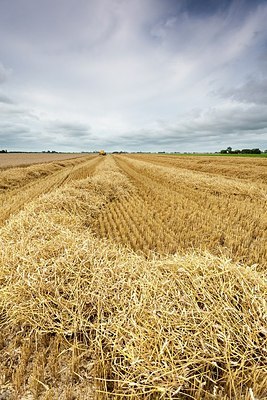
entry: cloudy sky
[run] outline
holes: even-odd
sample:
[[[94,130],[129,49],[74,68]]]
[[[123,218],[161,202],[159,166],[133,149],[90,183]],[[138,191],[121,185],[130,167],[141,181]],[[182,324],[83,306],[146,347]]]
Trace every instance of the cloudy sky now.
[[[48,150],[67,151],[89,151],[103,148],[109,151],[119,150],[136,151],[216,151],[229,146],[234,148],[259,147],[264,150],[267,146],[267,0],[69,0],[0,0],[0,149],[36,151]]]

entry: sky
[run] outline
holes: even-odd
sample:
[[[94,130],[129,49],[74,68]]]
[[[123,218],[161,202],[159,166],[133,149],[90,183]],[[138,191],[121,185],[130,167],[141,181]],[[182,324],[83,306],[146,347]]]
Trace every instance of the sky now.
[[[95,151],[103,148],[107,151],[125,151],[208,152],[219,151],[230,146],[235,149],[260,147],[264,151],[267,146],[267,0],[44,0],[0,0],[0,149],[27,151]]]

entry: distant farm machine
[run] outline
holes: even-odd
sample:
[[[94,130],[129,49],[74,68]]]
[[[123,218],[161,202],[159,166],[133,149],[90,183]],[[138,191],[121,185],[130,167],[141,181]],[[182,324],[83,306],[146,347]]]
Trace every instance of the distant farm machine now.
[[[106,154],[107,153],[103,150],[100,150],[99,153],[100,156],[105,156]]]

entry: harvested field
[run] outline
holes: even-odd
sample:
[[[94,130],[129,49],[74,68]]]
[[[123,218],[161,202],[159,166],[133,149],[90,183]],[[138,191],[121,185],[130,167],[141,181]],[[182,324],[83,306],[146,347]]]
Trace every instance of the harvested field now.
[[[234,157],[230,156],[224,157],[216,156],[218,157],[208,156],[178,156],[166,155],[162,156],[154,155],[147,155],[143,156],[137,155],[139,156],[131,156],[131,158],[136,158],[140,160],[148,161],[159,165],[172,166],[177,168],[209,173],[209,174],[235,178],[250,180],[253,182],[262,182],[267,184],[267,162],[266,158],[260,158],[246,157],[245,159],[241,157]]]
[[[116,156],[116,162],[121,169],[127,175],[136,189],[134,194],[127,200],[112,202],[99,216],[95,226],[96,232],[102,237],[108,237],[118,242],[129,246],[135,251],[140,251],[146,255],[154,252],[165,254],[194,250],[207,250],[217,255],[224,255],[238,262],[253,264],[259,264],[259,268],[266,269],[267,251],[267,208],[266,204],[267,196],[267,160],[255,160],[255,165],[251,165],[251,160],[241,159],[238,172],[234,167],[230,177],[229,159],[225,159],[226,163],[224,170],[222,166],[224,158],[218,160],[213,158],[196,160],[197,156],[192,158],[195,163],[189,170],[184,165],[187,159],[175,157],[149,156]],[[202,170],[202,163],[208,172]],[[246,173],[250,165],[252,170]],[[200,162],[200,171],[197,167]]]
[[[96,166],[101,160],[95,156],[86,156],[88,157],[77,158],[70,160],[45,164],[40,164],[22,168],[12,168],[4,171],[0,171],[0,207],[1,211],[0,218],[0,225],[11,215],[19,210],[27,203],[42,194],[48,192],[73,180],[86,178],[93,172]]]
[[[166,399],[267,400],[267,333],[266,216],[266,161],[243,158],[232,172],[229,158],[212,160],[194,157],[195,162],[176,157],[126,155],[122,156],[92,157],[69,161],[59,167],[50,165],[44,175],[45,166],[35,166],[36,170],[27,170],[18,181],[11,173],[6,188],[2,188],[0,243],[0,398],[8,400],[53,399]]]
[[[0,153],[0,169],[4,168],[8,168],[22,166],[27,166],[33,164],[45,163],[50,162],[71,159],[85,156],[80,154],[44,153]]]

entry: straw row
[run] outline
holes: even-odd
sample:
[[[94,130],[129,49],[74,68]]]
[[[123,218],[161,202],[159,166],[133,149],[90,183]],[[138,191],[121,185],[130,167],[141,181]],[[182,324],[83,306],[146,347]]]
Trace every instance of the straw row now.
[[[2,367],[0,377],[0,394],[10,399],[34,398],[39,399],[100,399],[121,398],[144,399],[253,399],[262,399],[266,397],[267,378],[266,359],[267,354],[266,305],[267,282],[265,277],[254,268],[241,266],[224,258],[195,252],[185,255],[146,258],[109,241],[100,239],[93,234],[91,228],[99,215],[112,204],[128,202],[137,195],[133,185],[115,164],[112,158],[107,157],[97,168],[92,178],[73,182],[35,200],[1,229],[0,258],[0,362]]]
[[[238,262],[249,264],[258,264],[259,269],[266,270],[267,250],[266,246],[267,236],[267,208],[266,204],[267,190],[255,192],[255,184],[252,188],[250,183],[222,179],[221,185],[219,177],[214,178],[195,172],[181,170],[177,171],[169,167],[157,166],[151,162],[147,162],[127,156],[116,157],[118,164],[131,180],[136,191],[127,201],[118,199],[103,210],[94,226],[95,232],[101,237],[107,237],[131,247],[135,251],[140,251],[148,255],[152,252],[163,254],[187,252],[194,248],[203,251],[207,250],[217,255],[222,254]]]
[[[2,180],[0,183],[5,189],[1,192],[0,190],[0,208],[1,212],[0,217],[0,225],[2,225],[9,217],[19,211],[26,204],[42,194],[47,193],[69,182],[85,178],[90,175],[101,161],[100,159],[92,156],[84,158],[83,157],[72,160],[63,161],[59,163],[53,163],[45,165],[36,165],[25,168],[14,168],[2,173]]]

